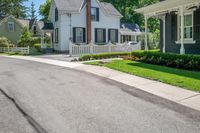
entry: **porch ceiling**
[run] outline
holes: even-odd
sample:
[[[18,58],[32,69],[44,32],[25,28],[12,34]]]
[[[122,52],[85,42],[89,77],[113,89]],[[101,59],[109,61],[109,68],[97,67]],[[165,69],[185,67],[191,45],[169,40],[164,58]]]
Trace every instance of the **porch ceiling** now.
[[[199,7],[200,5],[200,0],[165,0],[167,1],[163,1],[152,5],[147,6],[142,8],[136,9],[136,12],[144,14],[146,16],[156,16],[170,12],[174,11],[178,11],[181,6],[182,8],[182,6],[186,9],[188,9],[195,6]]]

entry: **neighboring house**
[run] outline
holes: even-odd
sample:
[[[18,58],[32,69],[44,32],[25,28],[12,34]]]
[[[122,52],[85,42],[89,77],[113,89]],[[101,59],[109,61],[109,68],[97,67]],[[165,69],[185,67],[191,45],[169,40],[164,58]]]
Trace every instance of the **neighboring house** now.
[[[34,34],[32,35],[39,36],[41,34],[42,30],[41,30],[44,24],[42,23],[44,22],[34,20],[34,22],[33,20],[31,24],[31,20],[19,19],[14,18],[16,17],[10,16],[5,16],[7,17],[3,16],[5,17],[0,17],[0,37],[5,37],[9,39],[13,44],[17,44],[18,40],[19,40],[22,33],[23,28],[26,27],[30,29],[30,33],[31,32]]]
[[[140,13],[144,14],[145,18],[146,28],[146,37],[147,35],[147,22],[148,18],[153,17],[155,17],[160,18],[161,22],[161,51],[166,52],[171,52],[183,54],[200,54],[200,0],[161,0],[161,2],[145,7],[135,10],[139,13]],[[147,48],[147,42],[146,44],[146,50]]]
[[[119,30],[120,34],[120,43],[130,42],[134,42],[137,43],[138,41],[138,36],[142,35],[142,33],[140,29],[139,25],[131,23],[121,23],[120,28],[120,32]]]
[[[50,11],[49,16],[49,20],[51,21],[53,29],[53,46],[56,51],[69,51],[70,38],[74,44],[88,44],[91,42],[100,45],[108,43],[110,41],[114,43],[118,43],[120,38],[119,29],[120,31],[120,20],[122,16],[114,7],[114,6],[109,3],[101,2],[98,0],[53,0],[52,2]]]

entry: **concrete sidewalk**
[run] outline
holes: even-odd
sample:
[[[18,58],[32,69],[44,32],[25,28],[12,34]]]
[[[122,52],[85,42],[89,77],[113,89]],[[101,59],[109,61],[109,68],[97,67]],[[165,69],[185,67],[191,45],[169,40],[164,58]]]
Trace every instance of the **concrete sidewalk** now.
[[[103,67],[86,65],[79,63],[66,62],[47,59],[38,58],[23,56],[7,56],[5,57],[20,59],[32,61],[54,65],[59,66],[71,68],[87,72],[103,77],[131,86],[152,94],[169,100],[179,104],[184,105],[193,109],[200,111],[200,93],[194,92],[189,90],[181,89],[183,88],[173,86],[159,82],[139,77],[124,73],[107,68]]]

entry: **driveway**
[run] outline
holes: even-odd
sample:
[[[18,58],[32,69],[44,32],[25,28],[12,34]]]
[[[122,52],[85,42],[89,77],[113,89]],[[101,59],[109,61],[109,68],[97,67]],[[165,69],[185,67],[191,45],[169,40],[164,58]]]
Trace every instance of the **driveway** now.
[[[8,94],[9,96],[14,98],[16,102],[45,132],[52,133],[141,133],[199,133],[200,129],[200,113],[196,111],[149,94],[138,90],[132,87],[104,78],[99,77],[88,73],[67,68],[66,68],[23,60],[12,59],[4,57],[0,57],[0,88]],[[2,122],[6,118],[0,118],[0,125]]]

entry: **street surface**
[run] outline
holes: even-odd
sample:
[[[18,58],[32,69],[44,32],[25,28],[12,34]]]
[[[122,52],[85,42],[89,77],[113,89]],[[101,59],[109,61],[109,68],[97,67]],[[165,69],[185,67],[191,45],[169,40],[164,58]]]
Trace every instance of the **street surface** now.
[[[15,100],[15,101],[26,114],[32,118],[34,122],[41,129],[41,132],[54,133],[200,133],[200,113],[196,111],[174,103],[138,90],[135,88],[84,72],[75,70],[68,68],[61,67],[28,61],[8,58],[4,57],[0,57],[0,89]],[[32,126],[25,116],[16,108],[14,103],[1,93],[0,94],[0,133],[35,133],[35,126]],[[5,112],[6,110],[10,110],[9,107],[16,111],[9,112],[11,111]],[[1,115],[2,111],[5,115]]]

